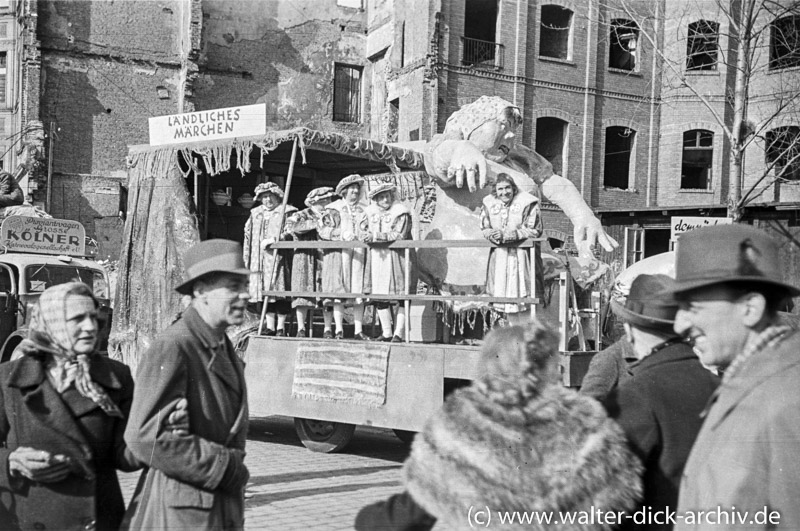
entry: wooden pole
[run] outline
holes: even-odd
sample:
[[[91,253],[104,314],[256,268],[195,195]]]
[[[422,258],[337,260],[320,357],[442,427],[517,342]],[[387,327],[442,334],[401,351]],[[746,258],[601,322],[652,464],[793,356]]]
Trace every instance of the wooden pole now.
[[[289,168],[286,181],[280,215],[280,221],[278,233],[279,240],[283,229],[285,213],[290,191],[296,158],[296,154],[298,142],[297,136],[295,137],[293,145]],[[275,279],[276,268],[278,259],[278,249],[273,249],[272,269],[270,274],[268,287],[271,287]],[[259,324],[257,335],[262,335],[264,321],[267,313],[268,303],[268,297],[265,297]],[[261,252],[261,242],[258,242],[259,252]]]
[[[404,276],[405,294],[410,296],[410,248],[406,248],[404,254],[405,267]],[[409,323],[410,319],[410,300],[406,300],[404,303],[405,318],[404,323],[404,340],[407,344],[409,341],[410,327]]]

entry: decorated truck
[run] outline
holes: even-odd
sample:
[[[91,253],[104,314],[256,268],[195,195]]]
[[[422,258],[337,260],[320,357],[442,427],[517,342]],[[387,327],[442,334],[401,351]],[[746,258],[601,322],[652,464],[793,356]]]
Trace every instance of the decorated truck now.
[[[253,416],[284,415],[294,417],[297,434],[312,451],[340,451],[349,441],[357,424],[393,428],[402,438],[421,428],[426,418],[440,406],[447,392],[476,378],[479,347],[470,341],[455,345],[448,334],[462,325],[493,321],[493,304],[526,303],[532,314],[543,313],[562,326],[565,384],[576,385],[578,366],[588,364],[588,356],[567,351],[570,321],[568,311],[599,314],[599,304],[579,304],[570,294],[571,280],[566,272],[552,281],[559,288],[545,305],[539,248],[542,238],[517,243],[530,253],[535,296],[512,300],[490,297],[485,293],[486,265],[492,244],[482,236],[478,209],[499,173],[511,175],[520,189],[550,201],[565,212],[575,227],[575,246],[585,254],[594,243],[610,250],[614,244],[570,181],[554,174],[549,163],[531,149],[514,143],[515,131],[521,123],[519,109],[501,99],[484,97],[453,115],[442,133],[428,143],[388,144],[333,132],[302,128],[280,131],[238,131],[232,123],[230,136],[189,140],[162,133],[176,120],[151,120],[151,145],[129,147],[128,206],[118,280],[114,323],[110,339],[110,354],[136,369],[139,358],[155,336],[173,321],[186,303],[173,289],[183,281],[182,254],[198,240],[219,237],[242,241],[256,186],[270,181],[281,188],[288,203],[301,206],[310,189],[333,185],[355,172],[365,178],[368,187],[390,182],[412,212],[413,240],[390,244],[416,266],[420,282],[408,278],[404,295],[390,297],[405,306],[409,319],[404,343],[361,342],[315,338],[277,337],[259,333],[259,315],[254,315],[251,329],[237,331],[236,342],[245,361],[250,411]],[[271,247],[273,253],[309,247],[323,249],[365,245],[357,242],[281,242]],[[239,109],[247,124],[266,123],[254,105]],[[262,293],[266,296],[329,297],[333,294],[291,291]],[[369,298],[371,303],[382,299],[376,294],[354,293],[336,297]],[[355,380],[337,377],[347,373],[374,376]]]
[[[10,360],[15,349],[26,335],[32,309],[42,292],[52,286],[73,281],[79,281],[91,286],[101,304],[99,315],[101,322],[101,350],[105,349],[110,329],[112,316],[108,275],[104,269],[88,254],[84,227],[78,222],[51,218],[13,215],[4,218],[0,227],[0,346],[0,361],[4,362]]]

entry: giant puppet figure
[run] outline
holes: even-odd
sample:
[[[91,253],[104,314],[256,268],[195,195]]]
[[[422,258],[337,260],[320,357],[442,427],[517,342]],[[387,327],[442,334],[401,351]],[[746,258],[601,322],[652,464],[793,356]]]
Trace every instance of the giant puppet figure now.
[[[574,185],[567,179],[554,174],[550,163],[530,148],[515,143],[516,131],[522,120],[520,109],[500,97],[484,96],[464,106],[449,117],[443,133],[434,137],[424,149],[426,171],[437,180],[436,210],[431,222],[423,227],[423,238],[448,240],[482,239],[479,213],[483,198],[492,192],[491,184],[499,173],[510,174],[521,190],[543,197],[558,206],[573,223],[575,243],[582,256],[589,256],[597,243],[610,252],[619,245],[607,234]],[[485,268],[477,267],[479,251],[488,258],[488,251],[468,248],[419,249],[419,268],[423,279],[441,287],[446,292],[473,291],[485,282]]]

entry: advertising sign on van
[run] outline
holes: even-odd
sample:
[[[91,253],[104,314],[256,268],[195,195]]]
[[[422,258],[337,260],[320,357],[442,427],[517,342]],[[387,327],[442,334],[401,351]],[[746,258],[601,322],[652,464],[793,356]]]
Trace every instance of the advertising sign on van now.
[[[60,255],[85,256],[85,230],[81,223],[70,220],[21,216],[10,216],[5,218],[0,226],[0,245],[4,246],[6,252],[21,252]]]

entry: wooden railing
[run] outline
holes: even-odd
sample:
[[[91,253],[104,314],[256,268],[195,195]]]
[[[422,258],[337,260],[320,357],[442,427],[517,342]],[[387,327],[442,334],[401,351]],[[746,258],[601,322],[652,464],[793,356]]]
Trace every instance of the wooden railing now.
[[[526,304],[530,304],[531,318],[536,316],[536,305],[542,302],[537,297],[496,297],[485,295],[435,295],[429,294],[421,295],[413,293],[410,284],[410,275],[411,249],[491,248],[495,247],[528,249],[530,256],[531,293],[536,294],[536,270],[535,247],[545,238],[532,238],[517,243],[496,245],[486,240],[404,240],[392,242],[377,242],[369,244],[358,241],[347,242],[341,241],[283,241],[272,244],[268,249],[276,252],[280,250],[313,249],[336,250],[354,248],[378,248],[404,251],[405,272],[405,285],[403,294],[352,293],[332,293],[328,292],[267,290],[262,293],[266,297],[288,297],[334,299],[367,299],[375,301],[403,301],[407,317],[411,302],[420,302],[439,301]],[[409,342],[409,319],[405,319],[405,341]],[[482,264],[484,268],[488,265]]]

